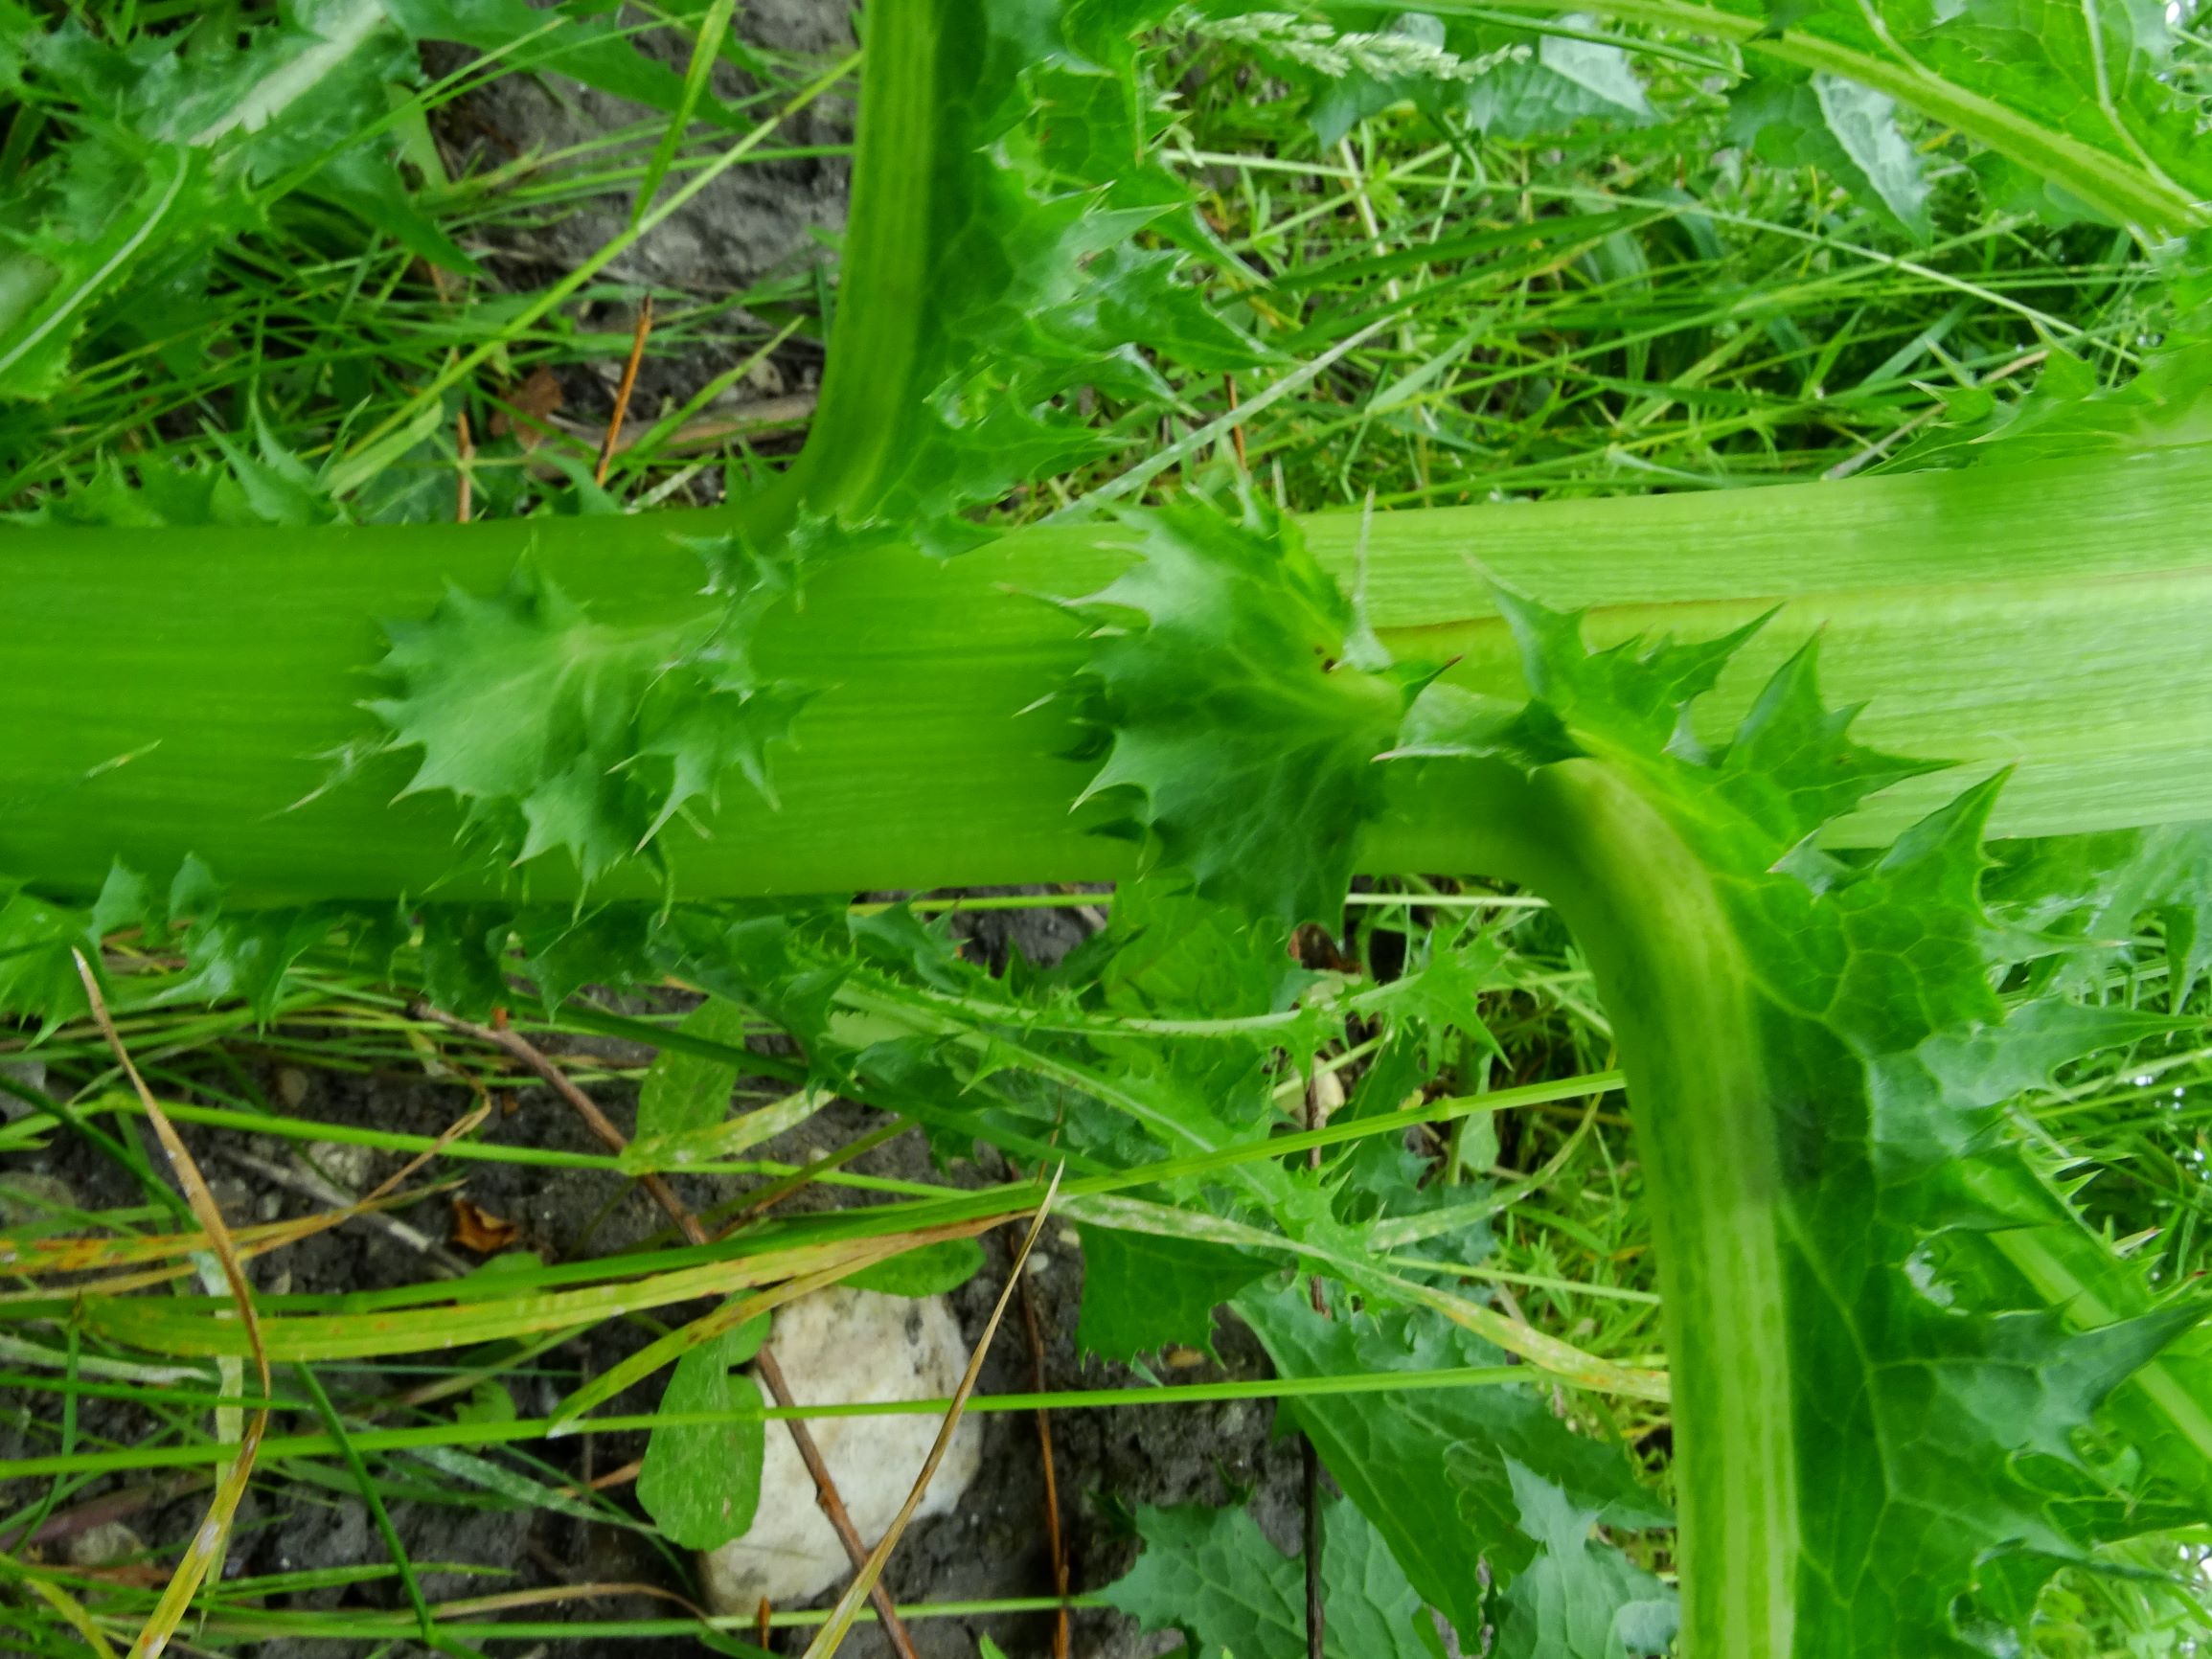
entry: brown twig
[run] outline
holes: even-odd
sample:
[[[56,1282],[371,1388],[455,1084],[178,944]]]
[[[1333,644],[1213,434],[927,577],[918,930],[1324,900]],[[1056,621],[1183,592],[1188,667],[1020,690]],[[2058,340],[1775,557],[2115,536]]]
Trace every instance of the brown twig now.
[[[595,484],[604,485],[620,442],[621,434],[653,321],[653,305],[650,294],[641,301],[629,352],[617,389],[614,405],[601,446],[594,476]]]
[[[1014,1261],[1012,1279],[1001,1292],[972,1352],[930,1449],[901,1507],[853,1584],[849,1584],[809,1645],[802,1659],[832,1659],[856,1617],[863,1587],[872,1595],[881,1587],[881,1575],[896,1545],[922,1502],[949,1447],[976,1384],[1013,1293],[1052,1209],[1066,1166],[1059,1165],[1036,1208],[1029,1230]]]
[[[470,522],[472,508],[472,466],[475,451],[469,422],[465,409],[456,413],[457,490],[456,522],[465,524]]]
[[[856,1572],[866,1572],[870,1557],[815,1442],[802,1419],[786,1419],[794,1445],[815,1485],[818,1505],[836,1532]],[[901,1659],[917,1659],[909,1635],[887,1588],[878,1579],[870,1586],[870,1594],[884,1631]],[[781,1409],[790,1410],[797,1402],[770,1348],[764,1345],[755,1355],[754,1368]]]
[[[1241,421],[1230,428],[1234,451],[1240,472],[1248,474],[1249,470],[1245,435]],[[1235,412],[1241,406],[1234,375],[1224,375],[1227,403],[1230,411]]]
[[[500,1048],[539,1077],[577,1112],[592,1134],[617,1156],[628,1145],[621,1130],[552,1060],[516,1032],[478,1025],[441,1011],[420,998],[410,1005],[409,1014]],[[818,1503],[857,1572],[865,1570],[871,1555],[854,1524],[814,1439],[803,1420],[795,1417],[785,1420],[799,1456],[814,1482]],[[647,1171],[638,1177],[640,1184],[694,1245],[710,1242],[706,1230],[663,1177]],[[887,1591],[878,1581],[870,1588],[881,1625],[900,1659],[917,1659],[911,1639]],[[779,1408],[790,1410],[796,1403],[771,1349],[764,1345],[755,1357],[755,1369]]]
[[[1052,1659],[1070,1659],[1071,1640],[1069,1612],[1066,1603],[1069,1588],[1069,1571],[1061,1530],[1053,1443],[1048,1410],[1039,1407],[1036,1414],[1043,1477],[1046,1534],[1055,1594],[1060,1601],[1052,1640]],[[1041,1331],[1029,1277],[1025,1271],[1020,1276],[1021,1304],[1030,1352],[1033,1391],[1040,1395],[1048,1392]]]

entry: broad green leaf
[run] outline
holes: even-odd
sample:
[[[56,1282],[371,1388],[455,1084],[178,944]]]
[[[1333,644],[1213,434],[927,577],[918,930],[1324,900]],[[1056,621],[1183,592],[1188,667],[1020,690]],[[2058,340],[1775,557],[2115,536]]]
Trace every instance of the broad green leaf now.
[[[1802,78],[1777,73],[1756,77],[1735,92],[1731,101],[1731,133],[1767,161],[1783,167],[1817,166],[1892,224],[1924,240],[1929,236],[1928,191],[1919,153],[1897,125],[1895,102],[1888,96],[1835,75],[1819,71]]]
[[[1543,1585],[1574,1578],[1590,1600],[1576,1614],[1609,1629],[1616,1613],[1630,1623],[1657,1616],[1630,1609],[1655,1593],[1610,1545],[1581,1549],[1544,1569],[1546,1556],[1558,1553],[1555,1531],[1530,1524],[1531,1513],[1562,1508],[1624,1529],[1664,1526],[1665,1506],[1641,1488],[1619,1450],[1572,1432],[1533,1389],[1503,1387],[1413,1392],[1371,1403],[1281,1401],[1283,1418],[1310,1437],[1333,1477],[1379,1531],[1421,1596],[1439,1608],[1469,1644],[1500,1616],[1492,1599],[1543,1567]],[[1495,1365],[1503,1358],[1496,1349],[1429,1314],[1398,1312],[1325,1318],[1294,1287],[1244,1293],[1235,1306],[1261,1338],[1281,1375],[1298,1377]],[[1580,1648],[1539,1646],[1518,1651],[1580,1653]],[[1547,1613],[1533,1627],[1551,1630],[1559,1622]],[[1599,1599],[1601,1585],[1619,1593],[1610,1601]]]
[[[748,1414],[720,1423],[665,1424],[652,1429],[637,1482],[638,1500],[669,1540],[691,1549],[711,1550],[743,1534],[752,1524],[759,1500],[766,1420]],[[750,1376],[735,1369],[753,1357],[767,1334],[769,1319],[764,1315],[688,1352],[677,1363],[661,1399],[662,1413],[758,1413],[764,1405],[760,1390]]]
[[[910,1298],[924,1298],[949,1292],[974,1277],[984,1266],[983,1247],[973,1239],[952,1239],[915,1248],[846,1277],[841,1283],[851,1288]]]
[[[1736,44],[1759,63],[1838,78],[1927,116],[1992,151],[1985,173],[2001,205],[2064,223],[2088,215],[2156,237],[2186,232],[2212,221],[2212,160],[2201,139],[2201,100],[2172,71],[2167,16],[2147,5],[2069,5],[2064,0],[1988,0],[1921,7],[1895,0],[1512,0],[1509,11],[1560,14],[1575,10]],[[1871,143],[1886,148],[1873,126],[1859,126]]]
[[[1486,133],[1510,140],[1529,140],[1563,134],[1587,122],[1637,126],[1653,121],[1656,115],[1625,50],[1601,41],[1539,33],[1522,55],[1510,57],[1468,87],[1465,106],[1476,125]],[[1562,20],[1571,26],[1589,28],[1595,20],[1570,11]]]
[[[1201,35],[1247,50],[1266,68],[1308,96],[1308,118],[1323,147],[1334,147],[1357,122],[1403,102],[1440,117],[1464,115],[1485,133],[1511,140],[1561,136],[1588,122],[1634,125],[1651,120],[1654,113],[1624,50],[1590,35],[1590,18],[1569,15],[1563,34],[1516,27],[1494,11],[1469,17],[1471,8],[1441,7],[1409,12],[1342,0],[1330,0],[1316,9],[1321,22],[1286,11],[1238,7],[1197,21]]]
[[[1522,1531],[1539,1546],[1538,1556],[1503,1591],[1495,1650],[1501,1659],[1616,1659],[1667,1653],[1676,1633],[1677,1612],[1673,1592],[1651,1574],[1628,1561],[1616,1549],[1591,1541],[1598,1511],[1576,1506],[1562,1490],[1509,1456],[1505,1462]]]
[[[726,1117],[739,1074],[737,1065],[672,1048],[661,1050],[648,1069],[638,1098],[637,1138],[641,1140],[715,1127]],[[684,1033],[741,1049],[745,1046],[746,1017],[743,1011],[726,1000],[712,996],[684,1017],[679,1029]]]
[[[1193,1239],[1174,1239],[1088,1225],[1083,1229],[1083,1287],[1077,1337],[1079,1351],[1122,1364],[1174,1344],[1213,1353],[1215,1310],[1276,1264],[1236,1250]]]
[[[1144,1547],[1134,1569],[1101,1592],[1107,1603],[1135,1619],[1146,1631],[1179,1629],[1202,1651],[1222,1651],[1239,1659],[1304,1659],[1308,1652],[1303,1565],[1271,1545],[1246,1510],[1188,1507],[1138,1510],[1135,1523]],[[1325,1653],[1344,1659],[1438,1659],[1442,1648],[1420,1599],[1357,1510],[1340,1500],[1329,1500],[1322,1511]]]

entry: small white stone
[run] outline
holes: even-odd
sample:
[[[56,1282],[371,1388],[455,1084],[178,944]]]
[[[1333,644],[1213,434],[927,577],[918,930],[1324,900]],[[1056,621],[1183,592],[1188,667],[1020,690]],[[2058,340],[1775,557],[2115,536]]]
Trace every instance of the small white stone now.
[[[1050,1270],[1053,1263],[1052,1259],[1046,1252],[1034,1248],[1027,1259],[1026,1269],[1029,1273],[1040,1275]]]
[[[72,1565],[80,1567],[103,1567],[117,1564],[144,1553],[145,1545],[130,1528],[118,1520],[94,1525],[69,1541],[66,1557]]]
[[[801,1404],[949,1398],[965,1371],[969,1352],[946,1297],[912,1299],[835,1288],[792,1302],[776,1311],[769,1342],[794,1397]],[[711,1606],[719,1614],[750,1615],[763,1598],[779,1604],[809,1601],[850,1575],[850,1560],[816,1503],[814,1489],[784,1423],[768,1423],[759,1508],[753,1526],[743,1537],[702,1557],[702,1581]],[[858,1532],[871,1547],[878,1540],[903,1503],[941,1426],[938,1415],[816,1419],[808,1424]],[[980,1433],[974,1421],[964,1420],[915,1515],[917,1521],[952,1511],[973,1479],[980,1462]]]
[[[309,1087],[309,1080],[305,1071],[292,1067],[284,1067],[279,1070],[275,1079],[279,1096],[286,1107],[297,1109],[307,1101]]]
[[[354,1143],[317,1141],[307,1144],[303,1149],[306,1157],[315,1170],[355,1196],[373,1187],[376,1153],[372,1148]]]

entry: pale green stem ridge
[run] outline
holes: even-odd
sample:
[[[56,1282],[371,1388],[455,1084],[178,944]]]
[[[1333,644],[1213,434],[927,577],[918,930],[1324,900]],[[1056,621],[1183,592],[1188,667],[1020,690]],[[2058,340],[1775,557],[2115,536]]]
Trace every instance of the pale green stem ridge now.
[[[1474,810],[1509,830],[1509,871],[1551,898],[1588,957],[1615,1031],[1652,1209],[1665,1312],[1676,1481],[1683,1659],[1777,1659],[1793,1651],[1799,1536],[1791,1355],[1780,1219],[1780,1170],[1749,970],[1706,868],[1659,814],[1601,761],[1572,761],[1545,768],[1529,784],[1485,767]]]

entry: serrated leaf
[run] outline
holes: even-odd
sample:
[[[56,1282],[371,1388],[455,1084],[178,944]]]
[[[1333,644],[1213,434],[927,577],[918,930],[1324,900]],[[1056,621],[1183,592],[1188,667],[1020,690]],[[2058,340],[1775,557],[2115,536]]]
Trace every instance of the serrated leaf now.
[[[1653,834],[1673,836],[1712,883],[1710,928],[1727,942],[1707,984],[1736,984],[1748,1011],[1743,1027],[1634,1036],[1634,1010],[1669,993],[1612,984],[1632,1089],[1647,1086],[1653,1043],[1673,1058],[1716,1052],[1753,1056],[1752,1090],[1775,1144],[1772,1190],[1747,1202],[1774,1260],[1796,1443],[1793,1481],[1793,1654],[1987,1651],[1960,1623],[1982,1563],[2002,1553],[2008,1606],[2026,1608],[2042,1576],[2171,1512],[2131,1500],[2115,1466],[2084,1454],[2089,1436],[2124,1431],[2178,1489],[2200,1489],[2211,1449],[2198,1368],[2161,1352],[2201,1309],[2154,1297],[2109,1247],[2083,1248],[2083,1225],[2005,1126],[2004,1103],[2072,1058],[2169,1029],[2163,1018],[1998,992],[2012,965],[2055,947],[1984,913],[1984,831],[2002,775],[1968,788],[1873,859],[1807,858],[1820,821],[1913,769],[1847,739],[1848,712],[1821,708],[1808,652],[1782,667],[1727,746],[1711,750],[1688,737],[1690,705],[1715,681],[1724,651],[1636,642],[1592,653],[1576,640],[1573,619],[1508,598],[1530,684],[1582,759],[1630,788],[1666,825],[1605,854],[1633,861]],[[2071,866],[2055,910],[2024,892],[2035,864],[2015,862],[2010,904],[2046,921],[2093,905]],[[1709,1437],[1734,1426],[1677,1420],[1677,1477],[1698,1492]],[[1710,1358],[1701,1334],[1672,1349],[1679,1402]],[[2064,1271],[2013,1273],[1981,1263],[1993,1239],[1999,1262],[2065,1259]],[[1725,1578],[1697,1585],[1709,1605],[1726,1602]],[[1634,932],[1634,901],[1604,924]],[[1717,1310],[1697,1303],[1676,1314],[1694,1326]],[[1687,1101],[1646,1102],[1640,1111],[1693,1111]],[[1593,1652],[1612,1638],[1592,1629],[1577,1640]],[[1877,1462],[1851,1448],[1896,1447]],[[1706,1186],[1686,1202],[1722,1201]]]
[[[43,899],[24,890],[20,883],[0,883],[0,1012],[38,1018],[47,1032],[87,1007],[71,949],[96,952],[99,941],[87,913]]]
[[[1341,907],[1362,827],[1380,808],[1381,782],[1371,761],[1390,744],[1417,680],[1404,669],[1355,667],[1356,621],[1350,606],[1287,525],[1271,536],[1194,509],[1129,513],[1137,563],[1113,584],[1077,605],[1095,627],[1087,674],[1097,690],[1096,720],[1112,734],[1110,748],[1087,793],[1126,796],[1166,868],[1186,875],[1198,895],[1287,922],[1328,920]]]
[[[1205,374],[1251,366],[1265,357],[1253,340],[1224,321],[1185,276],[1196,253],[1218,253],[1186,186],[1151,154],[1173,111],[1140,67],[1135,40],[1170,10],[1161,0],[1067,8],[1049,0],[947,0],[892,15],[871,48],[896,55],[915,72],[871,82],[860,134],[886,133],[898,148],[862,164],[913,204],[900,240],[853,269],[839,307],[821,402],[808,446],[771,496],[785,522],[811,513],[855,531],[893,524],[908,544],[948,556],[989,537],[958,514],[1114,449],[1119,440],[1082,414],[1090,394],[1150,405],[1174,394],[1162,361]]]
[[[2000,164],[1989,176],[2030,186],[2005,191],[2001,205],[2064,223],[2086,216],[2169,235],[2201,226],[2212,191],[2212,164],[2201,142],[2200,106],[2168,71],[2172,44],[2165,16],[2151,5],[2072,6],[2062,0],[1973,0],[1924,7],[1837,0],[1800,0],[1767,9],[1767,28],[1752,39],[1760,57],[1800,76],[1809,71],[1840,77],[1865,90],[1843,94],[1837,105],[1872,109],[1865,94],[1895,98],[1991,147]],[[1885,168],[1881,155],[1894,150],[1877,124],[1861,126],[1862,167]],[[1905,188],[1901,168],[1890,190]]]
[[[1093,1225],[1083,1228],[1083,1285],[1077,1337],[1078,1351],[1122,1364],[1174,1345],[1214,1353],[1215,1310],[1276,1264],[1243,1252],[1193,1239],[1173,1239]]]
[[[2063,352],[2054,352],[2030,392],[2017,402],[2001,404],[1988,395],[1960,401],[1935,429],[1897,456],[1883,470],[1907,471],[2143,451],[2212,442],[2212,341],[2199,335],[2169,339],[2126,382],[2106,387],[2087,363]]]
[[[1768,681],[1719,762],[1731,803],[1782,842],[1794,844],[1859,807],[1867,797],[1896,783],[1943,768],[1940,763],[1889,756],[1854,742],[1847,734],[1859,710],[1827,708],[1817,693],[1817,634],[1809,639]]]
[[[1767,162],[1784,167],[1819,167],[1889,223],[1925,241],[1931,233],[1927,205],[1929,190],[1918,152],[1898,126],[1896,102],[1886,95],[1836,75],[1819,72],[1800,79],[1769,74],[1755,78],[1732,93],[1730,133]]]
[[[587,882],[651,845],[672,819],[693,802],[712,802],[723,778],[734,770],[769,801],[766,747],[784,739],[804,695],[787,685],[757,683],[713,616],[688,625],[616,626],[600,624],[554,585],[524,567],[499,595],[486,600],[454,588],[426,621],[387,625],[391,647],[379,667],[394,694],[366,704],[388,729],[391,749],[422,751],[406,793],[445,791],[460,799],[467,823],[521,863],[557,850],[572,857]]]
[[[666,1538],[687,1548],[710,1551],[741,1535],[751,1527],[757,1510],[765,1446],[763,1394],[750,1376],[735,1369],[751,1359],[768,1334],[769,1319],[764,1314],[687,1352],[675,1366],[658,1407],[662,1413],[739,1413],[726,1422],[657,1425],[651,1432],[637,1481],[637,1498]]]
[[[53,113],[68,140],[48,148],[0,195],[0,397],[43,400],[63,385],[74,346],[91,330],[140,328],[205,284],[214,246],[264,225],[295,191],[341,207],[436,263],[471,272],[475,262],[414,204],[395,160],[389,89],[420,79],[420,64],[380,0],[298,0],[226,30],[128,31],[112,41],[70,17],[41,31],[19,27],[11,36],[29,107]],[[542,21],[525,6],[526,32]]]
[[[1332,1475],[1379,1530],[1419,1593],[1444,1613],[1469,1645],[1494,1617],[1488,1589],[1508,1588],[1541,1559],[1552,1538],[1528,1525],[1522,1487],[1533,1483],[1556,1503],[1630,1529],[1666,1525],[1665,1506],[1641,1489],[1619,1451],[1573,1433],[1530,1388],[1508,1386],[1419,1391],[1393,1398],[1384,1408],[1356,1410],[1287,1397],[1279,1410],[1315,1444]],[[1496,1365],[1503,1357],[1496,1349],[1429,1314],[1395,1312],[1331,1319],[1316,1313],[1295,1286],[1289,1291],[1249,1291],[1236,1304],[1283,1375],[1299,1377]],[[1610,1545],[1589,1552],[1600,1582],[1635,1588],[1631,1601],[1646,1600],[1648,1589]],[[1605,1629],[1623,1602],[1585,1608]],[[1581,1557],[1558,1570],[1585,1572]]]
[[[1625,50],[1605,42],[1539,33],[1529,57],[1507,60],[1469,88],[1466,107],[1477,126],[1488,134],[1514,141],[1563,135],[1585,122],[1635,126],[1653,121],[1655,113]],[[1591,31],[1597,20],[1582,13],[1568,12],[1560,20],[1569,27]]]
[[[1107,1603],[1135,1619],[1144,1630],[1178,1629],[1204,1651],[1221,1650],[1242,1659],[1306,1659],[1304,1569],[1270,1544],[1247,1511],[1187,1506],[1174,1509],[1142,1508],[1135,1518],[1144,1548],[1134,1569],[1100,1593]],[[1358,1511],[1338,1499],[1322,1509],[1325,1653],[1347,1659],[1435,1659],[1441,1649],[1418,1598]]]
[[[1668,1652],[1679,1621],[1673,1593],[1658,1579],[1608,1546],[1594,1544],[1591,1534],[1599,1512],[1578,1506],[1559,1488],[1509,1456],[1504,1462],[1522,1531],[1539,1546],[1536,1558],[1504,1589],[1494,1651],[1503,1659],[1619,1659]]]

